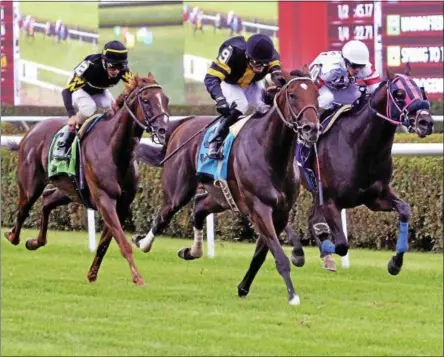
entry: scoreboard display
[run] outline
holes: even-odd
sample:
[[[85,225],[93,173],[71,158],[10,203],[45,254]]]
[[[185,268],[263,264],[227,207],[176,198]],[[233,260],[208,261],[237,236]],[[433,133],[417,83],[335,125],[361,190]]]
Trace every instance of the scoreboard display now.
[[[19,81],[17,69],[19,54],[18,41],[19,31],[17,22],[18,12],[17,3],[9,2],[0,2],[1,26],[1,48],[0,52],[1,60],[1,104],[19,105],[19,89]]]
[[[403,73],[406,63],[410,63],[412,68],[412,75],[420,86],[424,87],[429,98],[434,99],[442,98],[443,94],[444,48],[443,21],[444,3],[431,1],[412,2],[408,1],[382,1],[382,25],[383,63],[384,67],[391,67],[397,72]]]
[[[327,4],[328,34],[329,51],[340,51],[345,43],[351,40],[359,40],[363,42],[368,46],[371,56],[372,63],[374,59],[375,36],[374,29],[374,17],[375,7],[373,1],[332,1]]]

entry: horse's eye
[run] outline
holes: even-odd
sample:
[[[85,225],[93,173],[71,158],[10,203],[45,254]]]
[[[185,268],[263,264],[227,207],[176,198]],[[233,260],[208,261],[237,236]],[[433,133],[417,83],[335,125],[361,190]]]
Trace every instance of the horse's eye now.
[[[295,100],[297,99],[297,97],[294,93],[290,93],[289,95],[290,99]]]
[[[143,101],[144,103],[148,103],[148,99],[144,98],[146,99],[143,99]]]

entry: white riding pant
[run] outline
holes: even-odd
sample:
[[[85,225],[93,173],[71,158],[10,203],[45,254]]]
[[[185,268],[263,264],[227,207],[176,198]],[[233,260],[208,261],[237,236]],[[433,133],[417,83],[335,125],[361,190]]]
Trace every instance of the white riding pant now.
[[[82,89],[78,89],[78,90],[74,92],[72,96],[73,106],[78,109],[77,116],[79,124],[83,124],[84,121],[96,113],[98,109],[107,110],[111,108],[114,102],[114,99],[110,91],[107,89],[102,93],[91,95]]]
[[[324,86],[319,89],[319,98],[318,96],[319,107],[324,109],[328,109],[332,108],[334,103],[339,104],[351,104],[357,100],[361,95],[358,85],[352,85],[342,90],[334,90],[327,88],[329,87]]]
[[[221,83],[222,92],[230,106],[234,101],[237,105],[236,109],[245,115],[252,113],[254,110],[263,111],[269,107],[264,103],[262,98],[264,90],[264,85],[262,81],[258,81],[253,83],[246,88],[242,88],[238,85],[235,85],[224,82]]]

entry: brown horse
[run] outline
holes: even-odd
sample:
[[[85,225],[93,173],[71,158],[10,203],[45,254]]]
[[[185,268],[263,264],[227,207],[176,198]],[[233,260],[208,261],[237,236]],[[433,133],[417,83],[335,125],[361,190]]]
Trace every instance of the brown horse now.
[[[299,191],[299,179],[295,174],[293,166],[293,157],[297,138],[311,144],[317,140],[319,129],[317,98],[318,93],[307,71],[292,71],[291,76],[286,74],[288,82],[275,97],[274,105],[264,117],[257,119],[250,119],[245,125],[234,142],[230,155],[227,185],[222,188],[231,192],[231,200],[226,199],[221,188],[208,181],[203,183],[207,193],[195,195],[194,220],[194,245],[190,248],[184,248],[179,251],[179,256],[186,260],[196,259],[202,256],[203,223],[208,214],[236,208],[243,214],[249,216],[259,235],[254,256],[260,261],[251,266],[238,287],[238,296],[246,296],[257,272],[265,259],[268,249],[274,255],[277,269],[285,281],[289,303],[297,306],[300,301],[295,291],[290,275],[290,263],[277,238],[287,224],[289,212],[294,203]],[[204,133],[198,135],[185,147],[164,164],[162,181],[164,201],[152,228],[146,237],[133,237],[134,243],[144,252],[150,251],[156,235],[161,233],[166,227],[175,213],[189,202],[194,196],[199,183],[196,174],[196,159]],[[214,117],[200,117],[184,123],[173,132],[167,147],[167,155],[177,149],[195,133],[214,119]]]
[[[88,281],[95,281],[103,258],[113,236],[116,240],[123,256],[129,263],[133,281],[138,285],[143,285],[143,280],[135,265],[131,246],[127,240],[121,225],[128,213],[129,207],[135,196],[138,178],[137,167],[133,157],[134,150],[145,129],[151,131],[160,141],[164,141],[169,117],[167,113],[168,99],[160,86],[150,72],[147,77],[136,76],[133,84],[128,86],[116,100],[116,104],[119,109],[116,113],[110,110],[82,140],[80,153],[83,158],[85,179],[90,193],[90,202],[100,213],[104,221],[104,227],[94,260],[88,272]],[[19,191],[18,213],[13,230],[4,234],[13,245],[19,244],[21,227],[33,205],[43,192],[43,202],[40,231],[37,239],[29,239],[25,244],[30,251],[46,245],[47,226],[50,212],[58,206],[65,205],[71,202],[82,203],[70,178],[63,176],[51,181],[57,187],[43,191],[47,183],[47,171],[48,153],[53,136],[66,124],[66,119],[50,119],[37,124],[24,137],[19,145],[9,144],[10,151],[19,151],[17,176]]]
[[[409,204],[400,198],[391,186],[393,163],[391,152],[397,126],[403,125],[422,138],[433,133],[433,120],[425,94],[410,78],[410,66],[408,66],[404,75],[399,75],[387,70],[387,78],[371,96],[356,110],[343,114],[339,121],[326,134],[321,136],[318,143],[319,167],[321,173],[324,202],[321,206],[318,194],[313,192],[313,207],[309,222],[309,229],[316,239],[326,269],[336,272],[336,265],[331,254],[346,255],[349,245],[343,232],[340,214],[341,210],[364,205],[373,211],[397,212],[399,216],[399,235],[395,254],[388,263],[388,271],[393,276],[400,272],[403,262],[403,255],[408,249],[408,228],[411,212]],[[303,266],[303,251],[298,251],[292,258],[294,265]],[[301,240],[289,225],[285,230],[290,240]],[[308,190],[309,186],[304,177],[303,184]],[[329,240],[332,235],[335,245]],[[318,174],[317,166],[314,171]]]

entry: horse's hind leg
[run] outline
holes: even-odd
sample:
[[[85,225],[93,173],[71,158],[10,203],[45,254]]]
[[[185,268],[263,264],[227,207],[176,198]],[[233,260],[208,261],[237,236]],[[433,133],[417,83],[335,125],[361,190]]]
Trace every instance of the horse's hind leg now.
[[[52,189],[46,190],[43,193],[43,203],[42,207],[41,216],[40,231],[37,239],[28,239],[25,245],[28,250],[35,250],[42,246],[45,246],[47,242],[47,232],[49,216],[51,211],[58,206],[65,205],[71,202],[71,199],[65,193],[55,188]]]
[[[15,224],[10,232],[5,232],[5,236],[13,245],[18,245],[20,241],[20,233],[22,226],[32,207],[42,193],[45,186],[45,178],[43,169],[38,161],[19,162],[18,171],[17,175],[18,179],[19,196],[18,209]]]
[[[96,255],[90,268],[88,272],[87,277],[89,282],[93,282],[97,280],[98,273],[102,260],[106,253],[112,239],[112,236],[107,226],[105,226],[102,232],[102,234],[97,248]]]
[[[205,219],[210,213],[216,213],[221,212],[225,210],[225,208],[218,204],[212,197],[208,192],[195,195],[195,202],[193,222],[194,240],[192,248],[187,247],[180,250],[179,249],[178,256],[185,260],[193,260],[199,258],[203,255],[203,227]]]
[[[400,224],[399,233],[396,246],[396,254],[391,259],[388,264],[388,272],[392,275],[397,275],[401,270],[403,263],[403,255],[408,249],[408,230],[411,213],[410,205],[405,201],[399,198],[389,185],[383,191],[382,195],[370,203],[366,204],[368,208],[374,211],[391,211],[395,210],[398,212]]]
[[[260,269],[266,258],[267,254],[269,250],[265,242],[265,241],[260,234],[256,242],[256,246],[254,254],[250,264],[249,268],[240,284],[238,286],[238,297],[244,297],[248,295],[251,285],[257,273]]]
[[[293,247],[292,252],[291,260],[293,264],[297,267],[301,267],[304,266],[305,262],[305,256],[303,248],[301,241],[301,237],[294,231],[290,225],[291,224],[287,224],[287,225],[284,229],[285,232],[288,240],[292,246]]]
[[[146,236],[134,235],[132,239],[133,243],[143,251],[146,253],[150,251],[155,240],[155,236],[163,232],[175,214],[191,200],[195,194],[198,182],[191,169],[188,176],[181,168],[177,168],[176,175],[167,175],[168,172],[164,171],[163,176],[163,204],[157,216],[154,221],[152,228]],[[177,172],[182,172],[181,176],[177,175]],[[167,182],[167,177],[171,177],[170,181]]]

